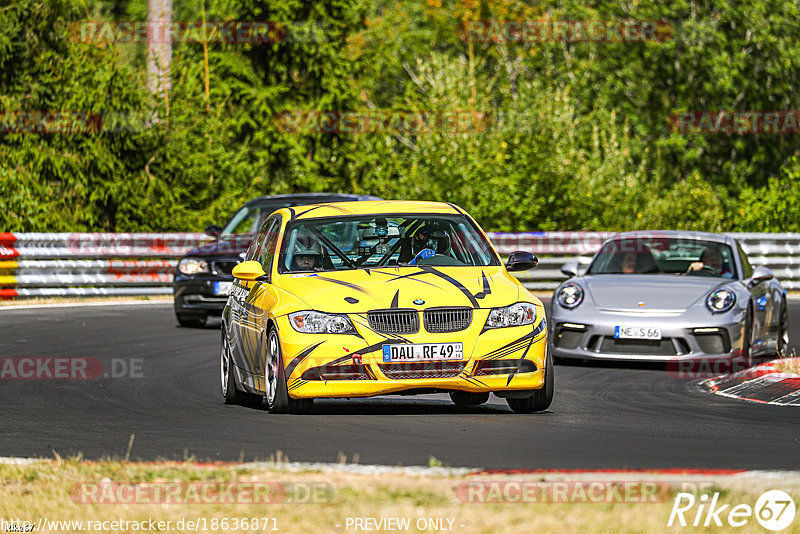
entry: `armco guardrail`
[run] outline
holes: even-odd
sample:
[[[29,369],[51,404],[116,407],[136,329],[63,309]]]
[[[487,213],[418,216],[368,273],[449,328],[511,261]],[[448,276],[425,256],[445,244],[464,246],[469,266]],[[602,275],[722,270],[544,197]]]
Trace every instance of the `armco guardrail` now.
[[[190,249],[208,240],[208,236],[197,233],[135,233],[127,234],[91,233],[0,233],[0,298],[10,299],[31,297],[121,295],[152,295],[172,293],[171,284],[177,259]]]
[[[10,299],[35,297],[97,295],[143,295],[172,294],[171,284],[176,260],[190,249],[210,239],[202,233],[134,233],[126,234],[90,233],[0,233],[0,298]],[[560,265],[574,260],[584,267],[605,240],[614,232],[537,232],[531,233],[489,233],[490,237],[503,256],[517,250],[526,250],[539,255],[540,263],[537,269],[516,274],[528,289],[542,291],[552,290],[565,278],[560,272]],[[800,289],[800,234],[729,233],[740,242],[754,265],[764,265],[770,267],[786,289]]]

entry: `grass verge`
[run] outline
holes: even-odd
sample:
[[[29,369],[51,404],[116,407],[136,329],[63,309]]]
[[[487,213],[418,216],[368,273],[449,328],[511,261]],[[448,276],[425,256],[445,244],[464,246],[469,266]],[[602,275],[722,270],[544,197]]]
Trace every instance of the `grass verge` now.
[[[261,466],[178,463],[84,462],[77,458],[26,464],[0,464],[0,519],[32,522],[35,532],[62,532],[99,531],[97,521],[144,521],[164,521],[156,530],[167,532],[194,530],[185,522],[197,520],[199,532],[298,532],[365,532],[366,528],[356,529],[354,520],[399,518],[408,521],[409,528],[395,528],[395,532],[452,532],[463,533],[530,532],[681,532],[681,526],[666,527],[677,493],[683,490],[695,494],[698,504],[684,515],[689,525],[694,519],[702,494],[719,493],[719,504],[731,504],[721,516],[723,527],[692,529],[702,531],[764,532],[754,516],[744,526],[734,529],[726,524],[727,514],[734,505],[745,504],[754,507],[759,496],[768,489],[782,489],[800,504],[800,475],[783,473],[779,476],[744,474],[711,476],[687,474],[633,473],[556,473],[521,475],[475,474],[463,476],[424,476],[399,473],[368,474],[293,470]],[[592,481],[648,481],[662,485],[644,502],[587,502]],[[522,483],[555,484],[573,484],[565,493],[569,502],[480,502],[492,496],[500,500],[520,501]],[[269,486],[270,502],[240,495],[234,501],[220,502],[231,483],[240,489],[259,484]],[[113,532],[142,532],[141,525],[117,523]],[[242,529],[242,518],[259,518],[255,529],[251,523]],[[800,522],[796,519],[784,532],[800,532]],[[83,521],[82,526],[58,524],[52,521]],[[161,504],[155,503],[154,488],[161,488]],[[582,481],[585,492],[575,494],[576,481]],[[168,491],[173,491],[172,503],[163,504]],[[484,483],[497,483],[495,492]],[[233,518],[239,518],[238,528],[234,528]],[[536,501],[541,493],[530,492]],[[475,486],[484,490],[470,492]],[[183,529],[176,528],[183,519]]]

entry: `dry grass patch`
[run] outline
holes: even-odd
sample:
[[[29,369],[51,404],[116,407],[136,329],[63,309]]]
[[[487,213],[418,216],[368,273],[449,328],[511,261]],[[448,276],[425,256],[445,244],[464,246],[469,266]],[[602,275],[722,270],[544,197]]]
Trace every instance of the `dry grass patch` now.
[[[180,519],[205,521],[207,532],[270,532],[274,525],[282,532],[356,532],[351,522],[356,518],[405,518],[410,526],[407,532],[449,532],[442,529],[418,529],[421,524],[451,528],[454,533],[542,532],[661,532],[682,529],[666,527],[676,491],[660,492],[658,502],[586,503],[494,503],[470,502],[458,488],[475,481],[536,482],[546,478],[538,475],[522,476],[480,475],[458,476],[420,476],[397,473],[374,475],[339,472],[289,471],[278,466],[273,468],[172,463],[155,464],[108,461],[96,463],[72,459],[25,465],[0,465],[0,518],[16,518],[37,523],[42,516],[51,521],[85,521],[172,521],[173,526],[162,531],[176,531],[175,526]],[[83,501],[80,491],[86,484],[91,488],[101,487],[150,488],[169,484],[179,487],[218,487],[226,483],[241,486],[263,484],[283,488],[273,503],[216,502],[211,492],[197,501],[167,504],[138,503],[110,504]],[[800,481],[785,477],[750,480],[723,479],[705,486],[707,492],[721,491],[720,500],[725,503],[753,505],[764,489],[785,488],[800,504]],[[232,518],[274,518],[274,522],[259,520],[258,529],[232,529]],[[618,480],[664,480],[664,475],[624,474]],[[762,532],[761,526],[754,520],[736,532]],[[670,475],[671,488],[678,488],[674,481],[691,481],[690,476]],[[583,476],[583,480],[615,480],[614,475],[600,474],[595,477]],[[576,481],[582,478],[565,474],[548,480]],[[116,532],[137,532],[131,525],[117,525]],[[796,520],[786,532],[800,532]],[[221,528],[223,518],[228,518],[227,528]],[[79,531],[73,526],[58,531]]]

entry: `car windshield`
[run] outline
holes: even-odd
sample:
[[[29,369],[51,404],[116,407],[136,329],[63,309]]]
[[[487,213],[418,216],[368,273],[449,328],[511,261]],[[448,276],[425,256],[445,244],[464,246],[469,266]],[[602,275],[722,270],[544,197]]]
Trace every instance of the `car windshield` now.
[[[226,224],[221,233],[224,234],[255,234],[266,219],[272,212],[282,208],[308,204],[309,200],[305,199],[292,200],[284,199],[284,200],[262,203],[250,206],[245,206],[235,213]]]
[[[706,276],[728,278],[736,278],[735,266],[731,248],[723,243],[685,238],[675,238],[659,236],[649,237],[634,236],[612,240],[605,244],[588,269],[586,274],[683,274],[693,276]]]
[[[388,266],[428,265],[445,266],[481,266],[500,265],[499,260],[482,232],[465,216],[408,215],[386,214],[333,219],[329,218],[295,221],[288,224],[282,242],[278,268],[280,272],[298,272],[340,270]]]

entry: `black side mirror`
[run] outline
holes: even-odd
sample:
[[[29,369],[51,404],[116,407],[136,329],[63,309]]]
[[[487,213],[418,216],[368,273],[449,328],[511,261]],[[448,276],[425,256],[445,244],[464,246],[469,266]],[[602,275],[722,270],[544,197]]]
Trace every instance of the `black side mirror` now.
[[[210,225],[204,229],[204,233],[211,236],[215,238],[218,238],[222,231],[221,227],[217,225]]]
[[[532,269],[538,265],[538,260],[536,256],[531,253],[523,251],[515,251],[510,254],[508,262],[506,264],[507,271],[522,271]]]

